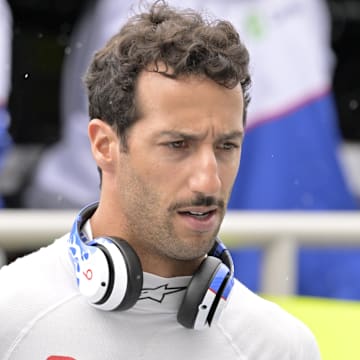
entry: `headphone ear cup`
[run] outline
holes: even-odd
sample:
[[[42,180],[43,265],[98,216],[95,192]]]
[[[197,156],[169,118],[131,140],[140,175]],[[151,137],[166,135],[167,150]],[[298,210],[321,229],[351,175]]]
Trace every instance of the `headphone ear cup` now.
[[[140,259],[137,254],[127,241],[119,238],[112,238],[115,239],[115,243],[121,251],[127,265],[127,271],[128,277],[126,294],[122,302],[117,309],[120,310],[126,310],[132,307],[136,303],[140,296],[143,285],[143,272]]]
[[[111,237],[94,239],[95,246],[102,250],[107,260],[109,271],[109,280],[107,284],[106,292],[101,300],[92,305],[103,310],[126,310],[132,307],[137,301],[141,293],[143,282],[143,274],[140,259],[130,245],[123,239]]]
[[[200,329],[205,327],[210,324],[221,294],[216,292],[222,289],[227,281],[229,273],[229,269],[224,265],[220,259],[209,255],[201,264],[193,276],[187,289],[177,315],[177,319],[180,324],[187,328],[194,329]]]
[[[95,304],[101,302],[108,290],[111,276],[110,271],[109,262],[103,250],[97,246],[87,245],[78,246],[75,243],[69,247],[69,254],[76,271],[77,280],[77,284],[80,292],[91,304]]]

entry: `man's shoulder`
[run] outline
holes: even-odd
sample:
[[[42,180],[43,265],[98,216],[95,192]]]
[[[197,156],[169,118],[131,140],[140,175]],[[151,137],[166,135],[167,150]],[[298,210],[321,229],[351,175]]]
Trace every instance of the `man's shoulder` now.
[[[64,264],[63,260],[67,250],[66,243],[68,237],[68,233],[62,237],[56,240],[47,246],[41,248],[19,258],[7,265],[3,266],[0,270],[0,280],[2,283],[11,281],[12,285],[8,290],[10,291],[17,286],[19,281],[23,286],[26,280],[30,280],[33,284],[38,282],[45,277],[49,277],[51,273],[60,270],[56,267],[61,263]]]
[[[40,304],[47,299],[59,295],[59,291],[56,290],[75,289],[75,280],[71,263],[68,256],[66,243],[68,235],[65,235],[49,245],[22,257],[20,257],[8,265],[4,266],[0,269],[0,288],[3,290],[0,298],[0,310],[9,303],[11,303],[15,300],[19,301],[21,298],[21,303],[25,303],[35,301]]]
[[[2,346],[6,347],[17,339],[22,332],[34,325],[40,318],[44,316],[54,308],[74,297],[76,297],[78,292],[76,287],[75,278],[72,274],[71,264],[67,259],[66,235],[50,245],[18,259],[0,269],[0,287],[1,291],[0,300],[0,316],[2,325],[0,329],[0,338],[5,340],[1,342],[0,349],[0,356],[3,350]]]
[[[317,345],[313,335],[306,325],[276,304],[261,297],[251,291],[236,280],[233,292],[229,300],[229,303],[221,320],[221,329],[229,335],[235,344],[248,349],[247,351],[252,352],[250,358],[257,358],[266,351],[269,355],[269,359],[285,358],[302,359],[310,359],[315,360],[320,359]],[[282,356],[287,353],[289,356]]]

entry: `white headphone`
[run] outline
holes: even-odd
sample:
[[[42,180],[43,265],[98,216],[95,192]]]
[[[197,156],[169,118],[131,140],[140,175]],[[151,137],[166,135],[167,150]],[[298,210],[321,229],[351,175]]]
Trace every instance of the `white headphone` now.
[[[92,203],[81,210],[74,222],[68,241],[69,254],[75,270],[77,283],[79,290],[93,306],[102,310],[126,310],[132,307],[137,301],[141,293],[143,281],[143,272],[139,258],[127,241],[114,237],[100,237],[89,241],[81,229],[97,208],[98,203]],[[177,316],[178,322],[187,328],[200,329],[208,326],[219,317],[225,305],[234,284],[234,265],[229,251],[220,240],[216,239],[215,245],[193,275],[185,294]]]

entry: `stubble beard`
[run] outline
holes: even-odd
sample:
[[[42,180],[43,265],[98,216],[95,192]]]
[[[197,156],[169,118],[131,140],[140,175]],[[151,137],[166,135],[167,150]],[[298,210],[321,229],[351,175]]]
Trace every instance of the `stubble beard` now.
[[[176,208],[178,204],[174,204],[168,208],[164,207],[160,194],[145,182],[136,174],[132,171],[127,178],[120,184],[123,189],[121,201],[124,201],[126,222],[126,232],[129,236],[129,242],[145,256],[152,256],[159,259],[187,261],[201,258],[208,253],[213,246],[221,224],[225,211],[226,205],[224,201],[220,201],[218,212],[220,212],[219,223],[216,229],[211,233],[196,233],[182,234],[182,229],[176,231],[176,217],[179,216]]]
[[[132,233],[132,237],[145,254],[154,257],[173,260],[188,261],[200,258],[209,252],[215,241],[218,229],[210,234],[194,234],[187,237],[177,234],[174,225],[174,221],[177,214],[168,212],[162,215],[155,211],[155,209],[151,209],[152,206],[144,205],[139,210],[135,216],[128,215],[128,220]]]
[[[179,216],[175,210],[161,208],[160,196],[152,191],[144,184],[138,180],[132,183],[132,187],[131,191],[127,191],[128,196],[127,203],[128,204],[126,214],[129,232],[131,235],[131,242],[147,256],[152,256],[155,258],[171,260],[189,261],[200,258],[209,252],[215,241],[221,222],[213,233],[201,234],[199,233],[189,234],[189,236],[178,234],[175,228],[176,216]]]

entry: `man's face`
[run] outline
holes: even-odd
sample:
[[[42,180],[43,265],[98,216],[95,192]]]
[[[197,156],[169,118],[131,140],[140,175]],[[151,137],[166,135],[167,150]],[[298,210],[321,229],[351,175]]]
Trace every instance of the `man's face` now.
[[[223,218],[234,180],[238,170],[243,134],[243,97],[240,85],[231,90],[218,85],[211,80],[194,77],[174,80],[152,72],[143,72],[139,78],[137,92],[137,104],[141,114],[140,118],[129,131],[127,152],[120,152],[118,167],[116,173],[116,199],[119,203],[126,219],[126,235],[130,242],[147,254],[179,260],[192,260],[204,256],[211,248]]]

